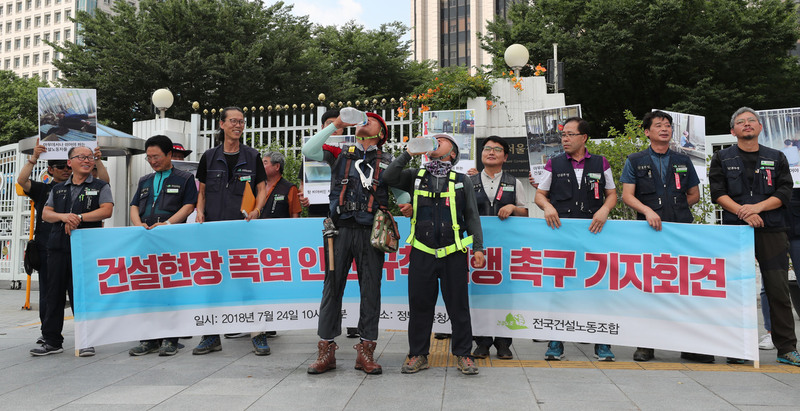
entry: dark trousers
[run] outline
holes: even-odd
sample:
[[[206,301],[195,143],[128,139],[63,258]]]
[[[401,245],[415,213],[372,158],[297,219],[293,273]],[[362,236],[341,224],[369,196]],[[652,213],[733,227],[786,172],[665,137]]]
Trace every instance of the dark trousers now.
[[[42,333],[47,344],[56,347],[62,347],[64,338],[61,333],[63,329],[64,317],[64,312],[66,301],[66,293],[74,306],[72,274],[71,254],[69,246],[48,251],[48,278],[45,319],[42,325]]]
[[[358,325],[358,332],[363,339],[376,341],[378,337],[378,325],[380,313],[380,291],[385,253],[373,247],[370,243],[371,227],[350,227],[346,226],[339,228],[339,235],[334,239],[334,273],[327,272],[325,277],[318,324],[318,334],[320,338],[329,340],[341,335],[342,309],[342,300],[348,276],[353,260],[355,261],[360,291],[360,315]]]
[[[794,320],[791,310],[791,303],[788,284],[788,240],[786,232],[764,232],[755,230],[755,255],[761,269],[762,279],[770,308],[771,331],[773,342],[777,349],[779,355],[796,350],[797,340],[794,328]]]
[[[438,296],[440,283],[443,298],[452,327],[451,352],[457,356],[471,356],[472,339],[471,319],[469,305],[468,272],[468,254],[456,252],[441,259],[412,247],[410,255],[408,281],[409,308],[410,312],[408,335],[410,356],[428,355],[430,347],[430,336],[434,319],[435,307]]]
[[[43,325],[45,320],[47,303],[48,277],[48,263],[47,265],[48,255],[46,245],[40,243],[38,244],[40,256],[40,269],[37,270],[39,287],[39,313],[40,321]]]
[[[475,341],[478,346],[484,346],[489,347],[494,344],[499,345],[504,344],[507,346],[511,346],[512,342],[512,338],[506,337],[499,337],[483,336],[475,337]]]

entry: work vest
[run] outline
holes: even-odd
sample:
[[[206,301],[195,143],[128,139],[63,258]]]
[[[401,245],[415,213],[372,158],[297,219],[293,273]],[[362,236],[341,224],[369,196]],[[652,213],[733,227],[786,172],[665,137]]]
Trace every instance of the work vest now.
[[[584,166],[580,187],[578,187],[576,174],[573,166],[567,154],[561,154],[551,160],[551,184],[549,194],[549,200],[558,213],[560,218],[586,218],[591,219],[604,203],[606,181],[603,168],[604,158],[598,155],[592,155],[584,159]]]
[[[633,168],[636,179],[634,195],[637,199],[657,213],[664,222],[690,223],[694,221],[688,203],[686,194],[689,177],[689,168],[693,166],[688,156],[676,153],[670,150],[665,154],[669,157],[666,175],[666,182],[662,181],[658,168],[654,164],[650,156],[651,149],[647,149],[627,156]],[[643,214],[637,212],[637,219],[642,220],[646,219]]]
[[[85,182],[81,185],[81,190],[75,202],[72,201],[70,194],[72,184],[68,185],[64,182],[55,185],[52,190],[54,211],[58,213],[71,213],[79,215],[94,211],[100,207],[99,199],[101,189],[108,184],[100,179],[92,178],[91,182]],[[48,245],[48,250],[65,249],[69,249],[70,241],[70,236],[65,233],[64,228],[64,223],[60,222],[53,224],[50,234]],[[102,221],[92,222],[86,222],[82,221],[77,228],[79,229],[88,228],[97,228],[102,227]]]
[[[142,222],[151,225],[156,223],[165,221],[179,211],[183,206],[186,193],[185,188],[188,180],[193,178],[192,174],[173,167],[170,174],[161,184],[161,189],[157,197],[154,194],[154,184],[156,173],[152,173],[142,177],[139,181],[139,201],[137,205],[139,210],[139,216]]]
[[[239,156],[232,175],[228,176],[228,168],[222,144],[206,152],[207,172],[205,186],[206,199],[204,212],[206,221],[240,220],[244,218],[240,208],[246,183],[249,182],[254,194],[256,193],[256,168],[264,166],[258,160],[258,151],[248,146],[240,144]]]
[[[291,218],[289,206],[289,192],[294,185],[283,177],[278,181],[267,199],[265,206],[262,210],[260,218]]]
[[[483,216],[496,216],[501,208],[509,204],[516,204],[516,179],[513,175],[501,171],[501,175],[498,190],[492,200],[489,199],[483,187],[481,173],[475,175],[469,176],[472,182],[474,187],[477,204],[479,214]]]
[[[464,210],[466,202],[466,196],[464,190],[464,175],[456,172],[450,171],[447,178],[447,183],[442,192],[431,191],[433,186],[432,181],[435,177],[431,176],[425,169],[420,169],[414,181],[413,210],[410,235],[406,241],[418,250],[434,255],[438,258],[442,258],[457,251],[466,252],[468,246],[472,243],[473,236],[462,238],[466,230],[464,216]]]
[[[383,182],[382,171],[392,162],[392,156],[380,150],[370,150],[365,153],[355,145],[345,145],[331,168],[330,215],[336,224],[341,220],[351,219],[360,225],[372,227],[375,211],[381,207],[388,207],[388,186]],[[370,167],[372,167],[372,183],[367,189],[363,185],[359,168],[366,179],[370,176]],[[356,164],[359,160],[363,160],[362,164]]]
[[[737,204],[754,204],[762,201],[775,194],[779,177],[776,172],[781,169],[781,152],[764,146],[759,145],[759,158],[755,171],[752,187],[746,178],[744,163],[740,156],[740,149],[735,145],[717,152],[727,183],[727,193]],[[786,208],[782,206],[774,210],[764,211],[759,214],[767,228],[786,228]],[[723,209],[722,216],[723,224],[740,225],[747,224],[744,220],[740,220],[736,215]]]

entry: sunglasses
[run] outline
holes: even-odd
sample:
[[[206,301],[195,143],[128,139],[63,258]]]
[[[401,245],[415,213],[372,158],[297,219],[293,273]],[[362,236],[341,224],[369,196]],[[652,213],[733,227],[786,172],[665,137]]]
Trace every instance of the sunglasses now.
[[[71,170],[71,167],[66,164],[61,164],[59,165],[53,165],[52,167],[55,169],[62,170],[66,169]]]

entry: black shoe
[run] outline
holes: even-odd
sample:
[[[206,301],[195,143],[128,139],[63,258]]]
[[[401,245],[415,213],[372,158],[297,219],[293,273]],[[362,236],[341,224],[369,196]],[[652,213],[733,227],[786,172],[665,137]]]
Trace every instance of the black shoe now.
[[[347,335],[346,334],[347,338],[359,338],[360,336],[358,332],[358,329],[354,327],[347,327],[346,331]]]
[[[250,337],[250,333],[227,333],[229,334],[224,334],[224,338],[228,339],[239,338]]]
[[[434,338],[438,340],[448,339],[452,336],[451,335],[450,333],[435,333],[434,336]]]
[[[264,334],[268,337],[273,337],[277,336],[277,331],[266,331]]]
[[[654,359],[654,349],[644,348],[638,347],[633,356],[633,361],[645,362]]]
[[[44,344],[45,343],[45,339],[44,339],[43,335],[37,338],[36,343],[38,345]]]
[[[746,360],[738,358],[730,357],[727,358],[727,363],[730,364],[745,364]]]
[[[30,350],[30,354],[33,356],[46,356],[46,355],[62,353],[64,348],[60,347],[55,347],[45,343],[43,343],[40,347],[36,348]]]
[[[692,353],[686,352],[682,352],[680,357],[687,360],[700,363],[714,363],[715,359],[712,355]]]
[[[498,341],[496,340],[494,344],[497,351],[497,357],[500,359],[513,359],[513,354],[507,342],[502,340]]]
[[[473,357],[482,359],[487,358],[490,354],[490,347],[488,346],[482,345],[478,345],[474,351],[472,355],[473,355]]]

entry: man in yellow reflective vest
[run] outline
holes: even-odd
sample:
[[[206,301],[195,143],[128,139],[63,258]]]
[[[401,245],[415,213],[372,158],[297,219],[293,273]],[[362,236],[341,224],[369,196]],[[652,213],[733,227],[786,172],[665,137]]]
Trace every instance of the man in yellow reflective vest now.
[[[452,352],[457,358],[457,365],[463,374],[472,375],[479,373],[471,355],[472,335],[468,288],[468,247],[472,245],[475,260],[472,265],[483,268],[485,262],[480,221],[473,185],[468,177],[451,169],[459,159],[458,147],[452,136],[445,134],[434,135],[438,142],[438,149],[427,154],[431,161],[420,169],[404,169],[413,155],[423,154],[405,152],[391,163],[384,174],[385,182],[391,186],[413,193],[411,225],[411,234],[406,241],[413,246],[410,255],[408,283],[410,316],[409,323],[409,353],[401,372],[412,373],[429,368],[427,357],[429,353],[434,311],[440,285],[452,329]]]

